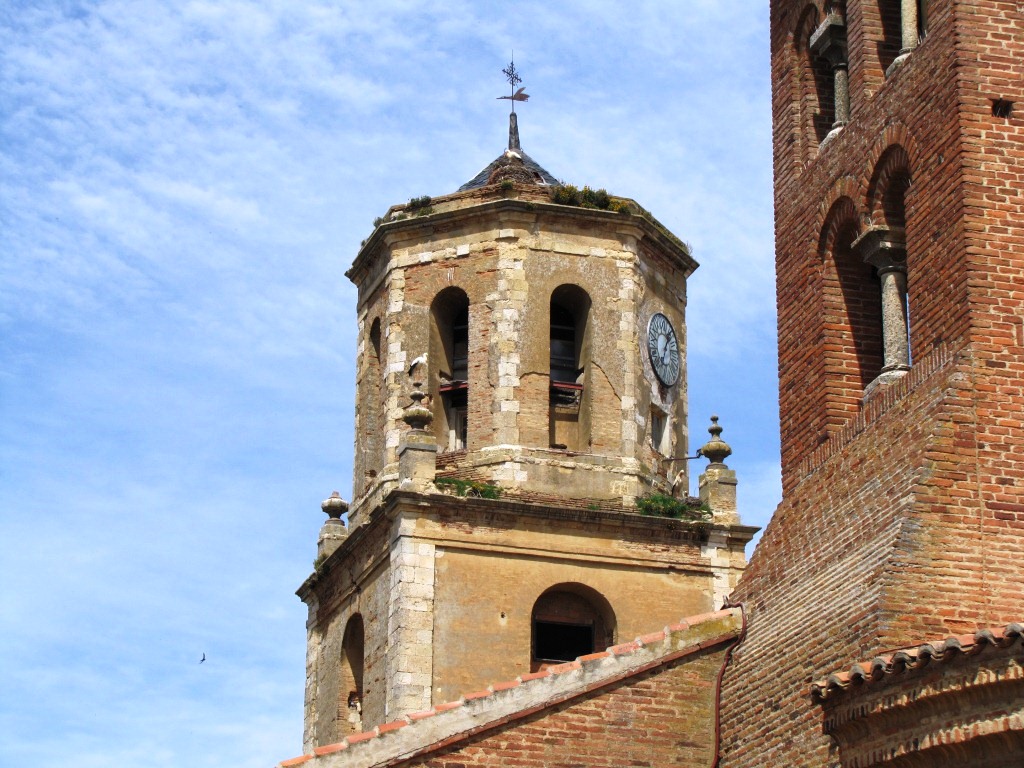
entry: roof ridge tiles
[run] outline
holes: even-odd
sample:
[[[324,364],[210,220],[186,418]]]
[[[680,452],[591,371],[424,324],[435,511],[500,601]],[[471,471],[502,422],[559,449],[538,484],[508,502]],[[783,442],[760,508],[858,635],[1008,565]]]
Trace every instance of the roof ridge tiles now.
[[[645,650],[653,651],[652,646],[662,644],[674,634],[697,629],[703,623],[730,617],[739,618],[739,608],[727,608],[716,612],[710,612],[687,618],[660,631],[639,637],[632,642],[611,646],[605,650],[582,656],[572,661],[551,666],[539,671],[521,675],[514,679],[495,683],[484,689],[464,694],[455,700],[436,705],[429,709],[411,713],[363,732],[347,736],[339,742],[314,748],[313,752],[280,762],[278,768],[292,768],[315,758],[349,749],[355,745],[373,741],[391,733],[404,730],[406,726],[415,726],[418,722],[462,709],[468,704],[495,698],[497,694],[528,688],[530,683],[541,685],[555,685],[559,679],[566,678],[573,673],[608,662],[625,664],[628,657]],[[705,648],[738,636],[738,626],[735,631],[716,634],[703,640],[698,639],[682,648],[662,654],[654,660],[670,658],[689,650]],[[579,691],[568,691],[569,697],[579,695]],[[627,667],[623,674],[632,674]],[[514,717],[514,712],[505,718]]]
[[[948,637],[943,640],[934,640],[882,654],[869,661],[855,662],[848,671],[832,673],[810,685],[811,694],[814,699],[821,702],[846,691],[855,684],[883,681],[896,674],[913,672],[921,669],[933,662],[948,662],[960,656],[981,654],[987,648],[1008,648],[1018,641],[1024,643],[1024,625],[1015,621],[1002,628],[981,628],[974,633]]]

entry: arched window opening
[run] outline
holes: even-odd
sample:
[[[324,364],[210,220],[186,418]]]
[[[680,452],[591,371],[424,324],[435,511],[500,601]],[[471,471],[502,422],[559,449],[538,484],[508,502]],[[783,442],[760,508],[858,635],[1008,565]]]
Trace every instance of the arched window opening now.
[[[540,596],[534,605],[531,618],[532,634],[531,671],[538,671],[552,665],[567,662],[613,645],[615,641],[615,617],[610,605],[600,593],[582,584],[566,583],[551,587]]]
[[[366,350],[364,359],[365,383],[362,388],[361,396],[360,433],[360,448],[362,452],[364,488],[368,486],[376,475],[375,463],[379,460],[383,447],[382,442],[385,383],[382,375],[381,340],[381,323],[379,318],[375,318],[368,333]]]
[[[928,19],[928,0],[879,0],[879,6],[882,28],[882,38],[879,42],[879,60],[888,77],[922,41],[927,31]]]
[[[466,293],[459,288],[449,288],[438,294],[431,306],[432,329],[428,362],[437,375],[431,376],[430,389],[435,402],[434,413],[435,436],[441,452],[465,450],[468,441],[469,303]]]
[[[801,136],[805,149],[802,160],[809,161],[814,157],[819,146],[831,129],[834,122],[833,81],[831,70],[827,61],[812,50],[811,41],[821,22],[819,11],[814,4],[807,4],[794,31],[795,55],[798,67],[798,110]]]
[[[881,34],[877,42],[877,56],[882,71],[888,75],[901,51],[902,45],[901,0],[879,0],[878,7]]]
[[[853,247],[858,235],[858,215],[854,202],[845,196],[834,204],[827,218],[821,241],[823,263],[823,316],[825,367],[828,384],[824,389],[828,427],[835,430],[843,426],[862,408],[864,391],[882,370],[882,320],[880,284],[874,270]]]
[[[831,123],[827,125],[827,133],[819,139],[823,140],[847,124],[849,120],[849,89],[846,27],[843,3],[833,2],[828,4],[825,18],[811,34],[808,46],[814,57],[816,83],[821,95],[821,117],[824,124],[831,116]],[[827,77],[822,77],[820,71],[822,62],[826,65]],[[817,133],[825,127],[821,124]]]
[[[574,285],[562,285],[551,294],[550,311],[549,435],[551,448],[578,450],[586,444],[589,433],[589,415],[585,408],[586,353],[589,347],[588,322],[591,301],[586,292]]]
[[[908,155],[903,147],[896,144],[885,151],[877,164],[869,189],[872,226],[852,244],[863,260],[875,268],[880,282],[883,349],[882,374],[892,373],[898,375],[909,368],[911,360],[908,285],[908,265],[906,241],[906,197],[911,181]]]
[[[363,686],[364,646],[364,624],[360,614],[356,614],[348,620],[342,642],[340,687],[338,709],[338,724],[339,736],[362,732]]]

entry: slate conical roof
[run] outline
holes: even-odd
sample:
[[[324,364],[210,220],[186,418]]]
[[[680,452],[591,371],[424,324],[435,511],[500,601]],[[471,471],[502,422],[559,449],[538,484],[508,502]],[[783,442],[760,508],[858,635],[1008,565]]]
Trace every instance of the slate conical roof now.
[[[489,164],[468,182],[459,187],[458,192],[465,191],[481,187],[499,180],[495,176],[510,178],[516,181],[530,180],[539,185],[558,185],[558,180],[523,151],[520,144],[516,112],[511,112],[510,117],[508,150]]]

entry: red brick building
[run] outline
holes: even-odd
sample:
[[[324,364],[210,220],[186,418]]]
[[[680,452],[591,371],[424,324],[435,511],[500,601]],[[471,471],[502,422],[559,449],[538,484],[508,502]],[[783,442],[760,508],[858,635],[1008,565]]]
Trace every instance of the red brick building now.
[[[771,18],[778,321],[783,499],[724,610],[695,617],[648,636],[421,710],[331,744],[320,744],[286,765],[582,765],[845,766],[1021,766],[1024,762],[1024,599],[1019,568],[1024,546],[1024,3],[1003,0],[771,0]],[[735,486],[722,457],[708,469],[707,497]],[[746,532],[735,517],[721,517],[719,526],[733,548]]]
[[[745,609],[748,631],[725,677],[722,765],[998,765],[1024,763],[1020,640],[1001,646],[973,633],[1021,620],[1024,610],[1019,564],[1024,545],[1024,6],[1014,2],[944,0],[774,1],[771,12],[779,365],[784,497],[731,600]],[[931,659],[961,657],[958,664],[1009,664],[1002,673],[977,670],[954,683]],[[941,644],[917,658],[920,645],[961,634],[973,657]]]

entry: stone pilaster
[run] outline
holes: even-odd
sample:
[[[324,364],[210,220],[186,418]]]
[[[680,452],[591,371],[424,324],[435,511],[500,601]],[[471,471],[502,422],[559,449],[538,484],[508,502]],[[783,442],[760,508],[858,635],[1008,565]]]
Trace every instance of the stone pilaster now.
[[[390,589],[386,662],[387,666],[387,686],[385,708],[385,720],[393,720],[407,713],[427,709],[431,706],[433,669],[434,564],[436,547],[431,543],[417,542],[402,529],[416,523],[401,521],[399,531],[391,548],[390,561]]]

